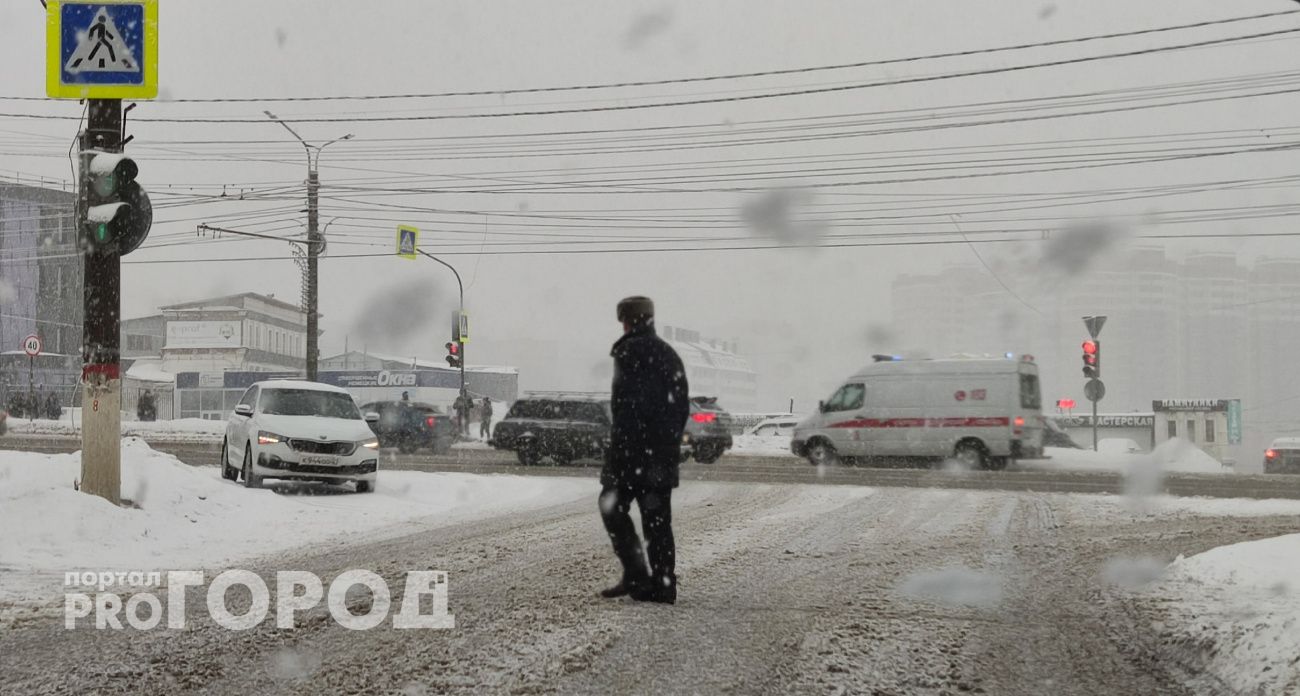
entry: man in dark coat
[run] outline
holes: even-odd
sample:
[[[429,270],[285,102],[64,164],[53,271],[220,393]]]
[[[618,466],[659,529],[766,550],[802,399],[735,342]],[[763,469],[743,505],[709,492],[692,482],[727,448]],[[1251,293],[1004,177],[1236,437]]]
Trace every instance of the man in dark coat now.
[[[629,297],[618,304],[618,318],[624,325],[624,336],[615,343],[611,352],[614,362],[611,440],[601,474],[602,491],[599,502],[603,520],[624,571],[620,583],[600,593],[607,598],[630,595],[638,601],[676,602],[675,547],[671,525],[671,495],[678,482],[682,435],[689,413],[688,386],[683,364],[671,346],[656,335],[653,322],[654,306],[647,297]],[[635,500],[640,511],[648,554],[648,565],[628,509]]]

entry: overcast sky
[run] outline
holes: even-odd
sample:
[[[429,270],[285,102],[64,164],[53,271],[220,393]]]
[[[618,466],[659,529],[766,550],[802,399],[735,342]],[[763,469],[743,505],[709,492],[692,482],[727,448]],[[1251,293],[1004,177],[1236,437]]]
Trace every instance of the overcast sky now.
[[[951,107],[1198,82],[1164,97],[1185,100],[1265,79],[1258,91],[1294,89],[1295,33],[1245,42],[982,76],[777,98],[620,111],[496,118],[294,124],[303,137],[319,143],[350,133],[355,139],[330,146],[321,156],[322,224],[331,220],[329,258],[322,262],[323,352],[330,355],[348,344],[391,353],[440,355],[455,288],[447,271],[425,260],[338,257],[391,251],[394,226],[405,221],[423,229],[423,245],[457,266],[465,280],[475,339],[471,362],[518,363],[510,340],[561,341],[565,349],[550,376],[524,376],[525,386],[591,388],[618,332],[613,305],[625,294],[648,294],[658,302],[660,321],[738,342],[760,373],[763,408],[818,398],[873,351],[888,350],[889,285],[898,273],[925,272],[974,258],[966,245],[797,248],[616,254],[491,254],[478,252],[602,249],[592,241],[634,235],[625,248],[739,246],[840,239],[861,233],[952,234],[954,221],[976,231],[987,229],[973,211],[956,218],[953,201],[981,194],[1006,203],[1034,194],[1171,186],[1294,175],[1295,153],[1274,152],[1004,176],[847,186],[848,181],[970,173],[1028,143],[1086,138],[1102,153],[1277,145],[1300,139],[1293,122],[1300,100],[1289,94],[1083,116],[883,135],[775,142],[823,122],[843,137],[849,117],[947,123],[980,119]],[[130,112],[131,151],[159,210],[149,242],[129,258],[123,271],[123,315],[144,315],[167,303],[250,289],[296,302],[300,277],[284,242],[231,239],[204,242],[193,233],[199,221],[276,235],[301,234],[305,157],[291,135],[261,114],[267,108],[283,118],[422,116],[619,106],[822,88],[1061,60],[1299,27],[1300,15],[1048,48],[757,78],[595,90],[426,99],[241,103],[167,103],[167,99],[358,95],[493,90],[654,80],[851,63],[1124,32],[1291,9],[1295,3],[1168,0],[1068,2],[856,1],[840,2],[352,2],[163,0],[161,11],[160,98]],[[1274,204],[1295,198],[1293,183],[1256,187],[1018,212],[1044,219],[1001,224],[1055,229],[1053,219]],[[0,97],[43,97],[44,15],[37,0],[1,3]],[[77,121],[0,118],[0,173],[71,178],[66,152]],[[1262,254],[1295,254],[1291,240],[1169,241],[1171,252],[1236,248],[1246,260]],[[1160,226],[1161,231],[1191,234],[1289,229],[1288,218]],[[834,168],[916,164],[922,147],[935,162],[969,158],[968,168],[892,174],[888,169],[837,172]],[[0,112],[77,117],[77,102],[5,100]],[[937,217],[902,227],[873,218],[886,208],[917,214],[933,201]],[[769,128],[763,143],[681,149],[686,142],[718,143],[752,128]],[[157,123],[148,118],[242,118],[257,123]],[[1028,102],[998,111],[1001,118],[1036,113]],[[1189,134],[1232,130],[1234,135],[1191,143]],[[545,137],[521,134],[594,130],[615,132]],[[436,188],[439,192],[384,194],[383,188]],[[674,149],[627,153],[641,141]],[[988,256],[1024,256],[990,243]],[[652,231],[612,216],[652,220]],[[265,261],[213,262],[213,258],[265,257]],[[469,186],[488,193],[446,192]]]

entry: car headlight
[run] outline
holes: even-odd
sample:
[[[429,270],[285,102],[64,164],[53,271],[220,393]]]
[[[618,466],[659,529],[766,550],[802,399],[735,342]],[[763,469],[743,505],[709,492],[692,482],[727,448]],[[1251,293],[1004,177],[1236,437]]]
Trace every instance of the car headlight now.
[[[372,449],[379,449],[379,439],[370,439],[368,440],[364,440],[359,443],[361,447]]]
[[[289,439],[285,436],[266,431],[259,431],[258,436],[258,444],[262,445],[277,444],[275,443],[285,442]]]

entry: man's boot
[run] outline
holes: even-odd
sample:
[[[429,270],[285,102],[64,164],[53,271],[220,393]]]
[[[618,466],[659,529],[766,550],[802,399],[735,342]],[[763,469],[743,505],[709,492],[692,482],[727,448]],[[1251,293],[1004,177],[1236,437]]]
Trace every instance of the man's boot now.
[[[649,578],[644,574],[630,574],[625,572],[620,582],[613,586],[600,591],[600,595],[605,598],[615,598],[625,596],[630,594],[634,595],[639,592],[647,585]]]
[[[675,576],[665,575],[657,575],[648,579],[645,583],[634,586],[630,593],[634,600],[646,602],[670,604],[675,604],[677,593],[677,584]]]

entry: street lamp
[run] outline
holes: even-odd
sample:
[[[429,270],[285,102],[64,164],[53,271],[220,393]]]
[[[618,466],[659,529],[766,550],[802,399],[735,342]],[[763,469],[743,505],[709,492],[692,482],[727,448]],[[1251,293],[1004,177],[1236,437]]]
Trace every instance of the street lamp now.
[[[306,378],[310,381],[317,380],[318,352],[318,267],[317,258],[323,246],[319,237],[318,224],[319,177],[317,167],[321,151],[334,143],[351,139],[354,135],[349,133],[319,145],[310,144],[287,123],[268,110],[263,111],[272,121],[281,125],[288,131],[304,146],[308,163],[307,197],[308,228],[307,233],[307,305],[304,309],[307,315]],[[316,152],[314,159],[312,153],[314,148]]]

